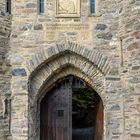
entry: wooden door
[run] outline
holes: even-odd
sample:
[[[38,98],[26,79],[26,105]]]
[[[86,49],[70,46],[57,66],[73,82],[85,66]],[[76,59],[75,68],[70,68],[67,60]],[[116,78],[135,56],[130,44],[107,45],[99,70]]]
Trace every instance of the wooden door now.
[[[85,88],[89,88],[84,82],[79,80],[79,79],[72,77],[67,77],[62,81],[57,84],[52,90],[48,92],[41,102],[40,107],[40,140],[102,140],[103,134],[103,104],[101,99],[98,94],[94,91],[93,92],[93,93],[95,97],[94,104],[94,108],[92,112],[89,107],[88,109],[90,113],[87,113],[87,111],[85,111],[92,120],[90,124],[86,123],[84,125],[76,127],[72,127],[72,123],[74,124],[72,117],[75,113],[72,109],[72,94],[74,95],[73,91],[72,91],[74,88],[79,89],[83,88],[85,91]],[[81,117],[80,112],[81,111],[77,111],[77,115]],[[85,120],[90,120],[86,118],[85,118]],[[84,122],[84,119],[82,119],[82,122]],[[80,125],[82,124],[80,119]],[[83,96],[83,93],[82,95],[80,91],[81,96]]]
[[[41,116],[40,114],[41,119],[40,124],[41,122],[41,140],[72,140],[72,100],[72,93],[71,84],[69,80],[67,78],[66,80],[57,85],[57,87],[56,87],[50,91],[49,95],[47,94],[45,98],[42,100],[41,105]]]

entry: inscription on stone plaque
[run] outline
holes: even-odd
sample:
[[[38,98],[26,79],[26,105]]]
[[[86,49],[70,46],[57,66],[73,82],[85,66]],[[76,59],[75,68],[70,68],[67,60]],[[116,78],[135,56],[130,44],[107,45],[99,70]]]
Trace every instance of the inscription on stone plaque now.
[[[80,17],[80,0],[56,0],[56,17]]]
[[[47,24],[46,27],[45,40],[48,42],[54,42],[62,40],[67,39],[70,41],[82,41],[80,42],[86,41],[90,41],[92,36],[90,28],[90,25],[88,24],[82,24],[78,23],[80,24]]]

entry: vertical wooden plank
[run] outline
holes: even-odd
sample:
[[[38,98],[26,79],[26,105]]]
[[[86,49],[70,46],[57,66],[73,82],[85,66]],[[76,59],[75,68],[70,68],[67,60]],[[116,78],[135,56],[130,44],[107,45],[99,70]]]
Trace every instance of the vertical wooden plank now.
[[[69,100],[70,89],[69,82],[65,81],[62,81],[64,82],[60,82],[62,83],[58,85],[58,87],[51,96],[55,97],[54,101],[54,105],[52,111],[53,109],[55,113],[56,112],[52,118],[54,119],[50,121],[52,122],[50,123],[53,123],[53,135],[56,135],[56,138],[53,140],[70,140],[70,133],[69,135],[70,129],[70,122],[72,121],[69,121],[71,115],[69,114],[70,112],[70,98]],[[57,123],[54,123],[55,122]]]
[[[97,107],[96,105],[97,110],[96,114],[95,127],[95,135],[94,139],[97,140],[102,140],[103,138],[103,105],[102,101],[99,96],[95,97],[97,98]]]

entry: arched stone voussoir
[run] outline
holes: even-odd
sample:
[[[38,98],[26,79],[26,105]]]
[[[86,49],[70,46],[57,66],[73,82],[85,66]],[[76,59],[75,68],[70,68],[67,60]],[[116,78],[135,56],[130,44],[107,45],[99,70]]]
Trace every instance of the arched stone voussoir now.
[[[77,67],[71,64],[66,64],[56,69],[49,74],[51,75],[46,74],[45,76],[45,73],[42,74],[43,71],[46,71],[44,70],[39,71],[41,72],[37,74],[36,77],[35,77],[30,81],[32,85],[32,91],[35,96],[39,93],[43,86],[47,86],[45,85],[49,84],[49,80],[47,79],[49,79],[55,75],[59,75],[59,73],[60,73],[64,74],[65,76],[67,76],[65,71],[64,70],[68,68],[73,68],[73,69],[72,73],[69,73],[73,75],[76,73],[74,72],[76,69],[77,75],[77,76],[79,75],[83,75],[87,76],[84,78],[87,79],[85,78],[90,79],[91,82],[92,80],[92,85],[94,85],[94,89],[99,90],[97,91],[102,91],[104,88],[103,82],[104,78],[103,75],[101,75],[98,71],[94,72],[94,76],[92,77],[88,74],[83,71]]]
[[[55,71],[48,77],[47,77],[46,81],[45,81],[39,85],[38,80],[39,79],[34,79],[32,82],[33,86],[34,85],[32,90],[34,97],[32,98],[33,102],[32,100],[33,105],[38,101],[36,100],[41,100],[46,93],[54,86],[57,81],[67,76],[72,75],[77,77],[85,81],[90,87],[94,89],[97,93],[102,94],[103,90],[104,90],[104,86],[103,84],[104,78],[102,77],[96,78],[96,82],[95,79],[91,79],[88,75],[82,72],[77,68],[73,66],[72,65],[68,67],[65,65],[64,67],[60,69]],[[101,94],[100,96],[102,96]]]
[[[47,63],[56,57],[60,56],[61,55],[65,55],[66,53],[78,55],[86,59],[91,62],[105,75],[107,74],[110,68],[110,62],[107,56],[96,50],[92,50],[86,47],[79,45],[75,43],[69,42],[65,43],[62,43],[51,46],[46,47],[46,48],[41,50],[37,52],[36,52],[34,56],[32,56],[31,60],[27,62],[27,67],[31,75],[38,69],[43,65]]]
[[[66,68],[73,67],[79,70],[79,73],[82,73],[86,75],[86,77],[90,78],[91,79],[93,84],[95,83],[96,87],[95,85],[96,90],[97,88],[100,89],[100,88],[103,89],[103,83],[104,75],[98,69],[94,64],[89,61],[88,61],[84,58],[80,56],[77,56],[73,54],[68,54],[64,56],[61,56],[51,61],[47,64],[42,67],[30,78],[30,82],[32,86],[33,91],[34,89],[33,93],[36,94],[38,93],[42,85],[44,85],[45,81],[46,81],[55,74],[59,72],[63,72],[63,70],[61,70],[65,67]]]

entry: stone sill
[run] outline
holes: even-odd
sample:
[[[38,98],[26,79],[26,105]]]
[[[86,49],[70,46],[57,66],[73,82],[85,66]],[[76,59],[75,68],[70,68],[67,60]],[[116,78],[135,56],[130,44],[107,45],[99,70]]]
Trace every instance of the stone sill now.
[[[91,18],[94,17],[92,18],[96,17],[100,17],[103,16],[99,13],[94,13],[96,14],[89,14],[88,18],[89,17]]]

